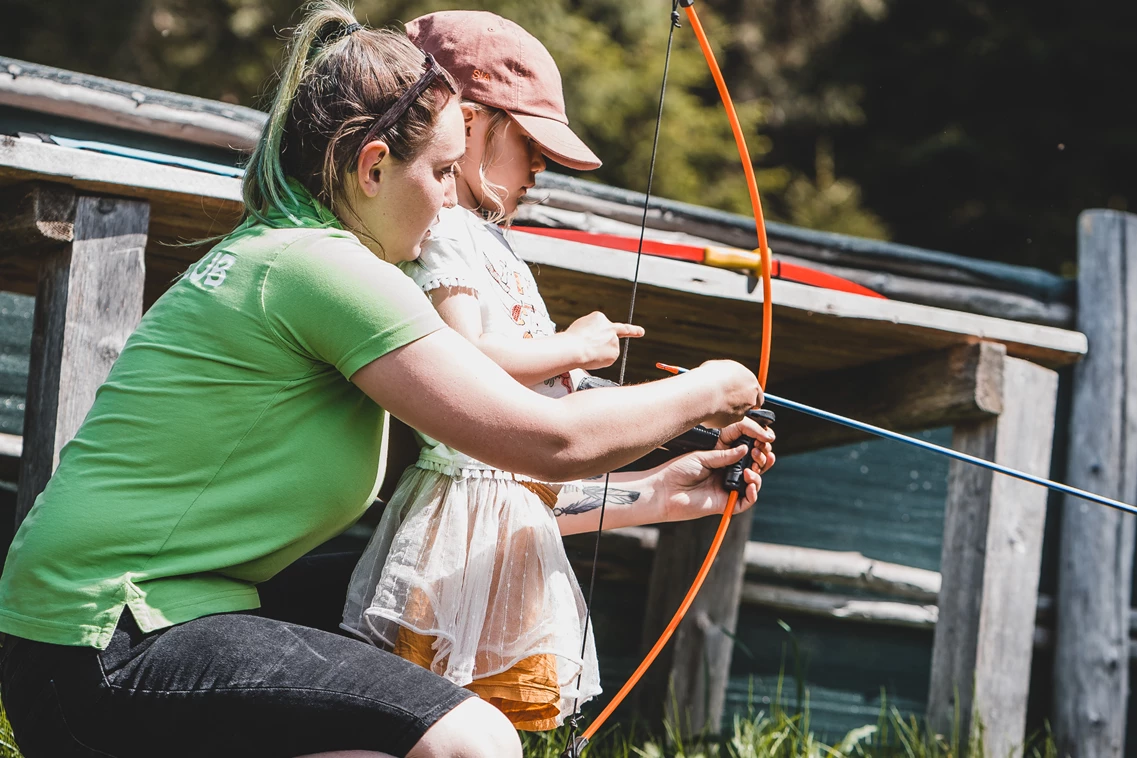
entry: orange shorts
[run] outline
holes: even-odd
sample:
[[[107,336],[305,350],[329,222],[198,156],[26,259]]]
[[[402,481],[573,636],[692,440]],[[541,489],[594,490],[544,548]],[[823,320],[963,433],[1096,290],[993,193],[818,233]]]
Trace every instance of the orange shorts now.
[[[545,731],[557,728],[556,717],[560,711],[560,690],[557,682],[555,657],[548,654],[537,654],[523,659],[506,671],[471,682],[465,687],[502,711],[519,731]],[[432,646],[435,638],[417,633],[401,626],[393,653],[428,670],[435,656]]]

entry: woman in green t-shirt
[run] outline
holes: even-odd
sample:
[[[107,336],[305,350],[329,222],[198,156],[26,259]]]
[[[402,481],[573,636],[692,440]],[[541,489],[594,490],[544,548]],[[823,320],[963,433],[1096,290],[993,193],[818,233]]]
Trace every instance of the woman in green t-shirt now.
[[[455,204],[454,171],[464,147],[463,120],[453,79],[399,33],[363,29],[345,9],[326,0],[315,6],[294,34],[281,85],[245,178],[246,221],[182,276],[145,315],[99,392],[83,425],[61,453],[59,467],[14,538],[0,581],[0,633],[6,634],[0,678],[4,703],[26,758],[69,756],[382,756],[498,758],[521,755],[517,736],[504,716],[463,689],[385,651],[336,633],[351,561],[338,565],[302,555],[353,524],[372,501],[381,481],[388,411],[430,437],[501,469],[552,482],[583,478],[623,466],[698,423],[722,427],[727,442],[747,433],[762,440],[753,456],[743,508],[754,502],[773,436],[740,417],[762,399],[754,374],[732,361],[709,362],[684,375],[631,388],[601,389],[554,399],[530,392],[442,322],[418,287],[393,264],[414,259],[441,207]],[[741,460],[744,450],[725,448],[687,456],[630,484],[637,496],[609,506],[608,525],[697,517],[721,510],[727,501],[712,470]]]

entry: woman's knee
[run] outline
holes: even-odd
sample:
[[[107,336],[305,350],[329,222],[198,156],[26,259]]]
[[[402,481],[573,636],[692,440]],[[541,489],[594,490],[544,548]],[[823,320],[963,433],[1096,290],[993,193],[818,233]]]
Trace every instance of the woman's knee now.
[[[470,698],[460,704],[434,724],[408,754],[406,758],[521,758],[522,751],[520,740],[513,725],[500,711],[479,698]]]

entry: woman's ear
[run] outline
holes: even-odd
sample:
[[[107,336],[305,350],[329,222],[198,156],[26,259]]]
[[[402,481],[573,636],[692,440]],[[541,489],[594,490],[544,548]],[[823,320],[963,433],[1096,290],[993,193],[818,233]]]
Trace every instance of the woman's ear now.
[[[383,171],[386,167],[385,162],[389,155],[389,147],[381,140],[375,140],[364,146],[360,153],[357,163],[357,178],[360,189],[368,197],[374,197],[378,194]]]

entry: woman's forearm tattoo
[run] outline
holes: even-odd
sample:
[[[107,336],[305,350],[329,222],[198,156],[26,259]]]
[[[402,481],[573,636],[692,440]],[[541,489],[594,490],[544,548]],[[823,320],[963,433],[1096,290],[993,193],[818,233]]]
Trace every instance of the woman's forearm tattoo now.
[[[583,486],[580,498],[561,507],[556,507],[552,510],[555,516],[582,514],[601,507],[605,500],[605,488],[601,486]],[[641,493],[639,491],[614,488],[610,486],[607,490],[607,504],[630,504],[636,502],[639,498]]]

